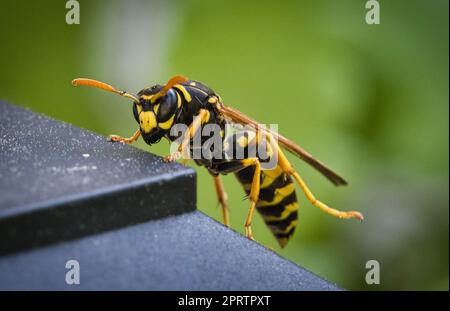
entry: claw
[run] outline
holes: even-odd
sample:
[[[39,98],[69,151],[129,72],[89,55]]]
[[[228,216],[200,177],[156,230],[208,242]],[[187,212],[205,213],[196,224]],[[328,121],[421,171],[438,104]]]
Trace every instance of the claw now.
[[[181,153],[177,151],[177,152],[174,153],[165,157],[164,156],[164,161],[170,163],[170,162],[174,162],[178,160],[179,158],[180,160],[181,154]]]
[[[364,217],[361,213],[354,211],[350,211],[352,212],[347,212],[352,216],[350,217],[355,218],[362,222],[364,221]]]
[[[346,212],[342,212],[338,215],[336,216],[342,219],[349,219],[354,218],[362,222],[364,220],[364,216],[360,213],[356,211],[350,211]]]
[[[121,141],[119,136],[117,135],[109,135],[108,140],[109,141],[113,142],[117,142]]]
[[[109,136],[107,140],[111,142],[117,142],[126,143],[128,144],[132,142],[128,139],[121,137],[117,135],[109,135]]]
[[[245,233],[246,237],[250,240],[254,240],[253,241],[255,240],[253,236],[251,226],[245,226],[244,229],[245,229]]]

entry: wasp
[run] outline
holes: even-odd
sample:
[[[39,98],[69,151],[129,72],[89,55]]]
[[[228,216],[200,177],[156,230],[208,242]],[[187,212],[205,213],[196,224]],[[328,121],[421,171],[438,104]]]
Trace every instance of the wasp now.
[[[294,180],[310,203],[326,213],[339,218],[363,220],[363,215],[356,211],[342,211],[331,208],[317,199],[284,154],[283,149],[293,153],[316,169],[337,186],[347,185],[346,181],[336,173],[292,141],[272,130],[266,128],[256,121],[238,110],[224,104],[220,96],[205,84],[182,76],[174,76],[164,85],[156,85],[144,88],[135,95],[116,89],[110,85],[96,80],[81,78],[72,80],[73,86],[91,86],[115,93],[133,101],[133,116],[140,126],[130,138],[110,134],[109,139],[114,142],[132,143],[141,136],[148,145],[156,144],[163,138],[180,142],[179,147],[164,159],[169,162],[179,160],[187,150],[190,155],[194,150],[192,142],[195,135],[208,125],[216,125],[219,129],[221,148],[220,153],[207,157],[202,154],[194,160],[197,164],[206,168],[213,177],[215,189],[222,212],[224,225],[229,226],[229,212],[226,193],[221,180],[221,175],[234,173],[249,198],[250,204],[244,224],[245,234],[249,239],[253,239],[252,226],[252,219],[256,208],[283,249],[293,235],[297,225],[299,204],[297,199]],[[235,143],[245,156],[238,158],[229,152],[230,143]],[[175,135],[171,130],[178,124],[184,125],[187,129],[183,134]],[[243,130],[224,132],[227,125],[235,125],[246,126]],[[263,152],[257,152],[250,156],[248,152],[251,147],[264,144]],[[269,168],[263,168],[263,162],[276,157],[276,164]],[[207,140],[202,137],[201,145]]]

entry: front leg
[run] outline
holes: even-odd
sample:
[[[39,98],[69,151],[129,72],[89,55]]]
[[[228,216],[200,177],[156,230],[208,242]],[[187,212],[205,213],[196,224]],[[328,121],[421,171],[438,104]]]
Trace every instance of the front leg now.
[[[131,137],[127,138],[116,135],[109,135],[108,140],[112,142],[120,142],[130,144],[135,141],[140,137],[141,133],[140,129],[138,129]]]
[[[181,158],[183,153],[185,154],[187,148],[191,140],[197,132],[198,129],[209,120],[209,111],[205,109],[200,109],[199,114],[194,117],[192,122],[184,136],[182,142],[179,147],[177,151],[167,156],[163,159],[167,162],[172,162],[176,161]]]

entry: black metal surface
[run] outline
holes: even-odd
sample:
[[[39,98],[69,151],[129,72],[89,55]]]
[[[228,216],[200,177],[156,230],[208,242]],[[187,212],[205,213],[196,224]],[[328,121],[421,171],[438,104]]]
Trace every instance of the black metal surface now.
[[[229,229],[196,210],[196,179],[194,170],[175,164],[166,164],[158,157],[126,145],[109,143],[105,138],[67,124],[55,121],[29,111],[0,102],[0,290],[95,290],[315,290],[339,290],[334,285],[280,257],[275,253]],[[66,284],[66,262],[74,259],[80,263],[80,285]]]
[[[43,116],[0,101],[0,254],[73,238],[180,213],[194,210],[196,202],[196,187],[195,170],[176,164],[166,164],[160,158],[141,150],[119,143],[108,142],[106,138],[85,130]]]
[[[0,259],[0,289],[13,289],[106,290],[337,290],[335,286],[323,280],[311,273],[280,257],[275,253],[227,228],[199,212],[192,212],[92,236]],[[65,267],[66,261],[76,259],[80,266],[80,285],[67,285],[64,277],[68,271]]]

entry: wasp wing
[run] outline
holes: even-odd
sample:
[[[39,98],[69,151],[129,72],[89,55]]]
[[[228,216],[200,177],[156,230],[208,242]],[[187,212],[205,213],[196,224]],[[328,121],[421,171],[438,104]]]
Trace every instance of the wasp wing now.
[[[249,125],[263,131],[268,132],[276,139],[281,146],[290,152],[296,155],[310,165],[316,169],[337,186],[344,185],[348,185],[347,181],[340,176],[335,172],[329,168],[324,164],[302,148],[290,140],[280,134],[268,129],[253,119],[249,117],[241,112],[235,109],[222,104],[218,106],[219,112],[224,116],[234,122],[244,125]]]

